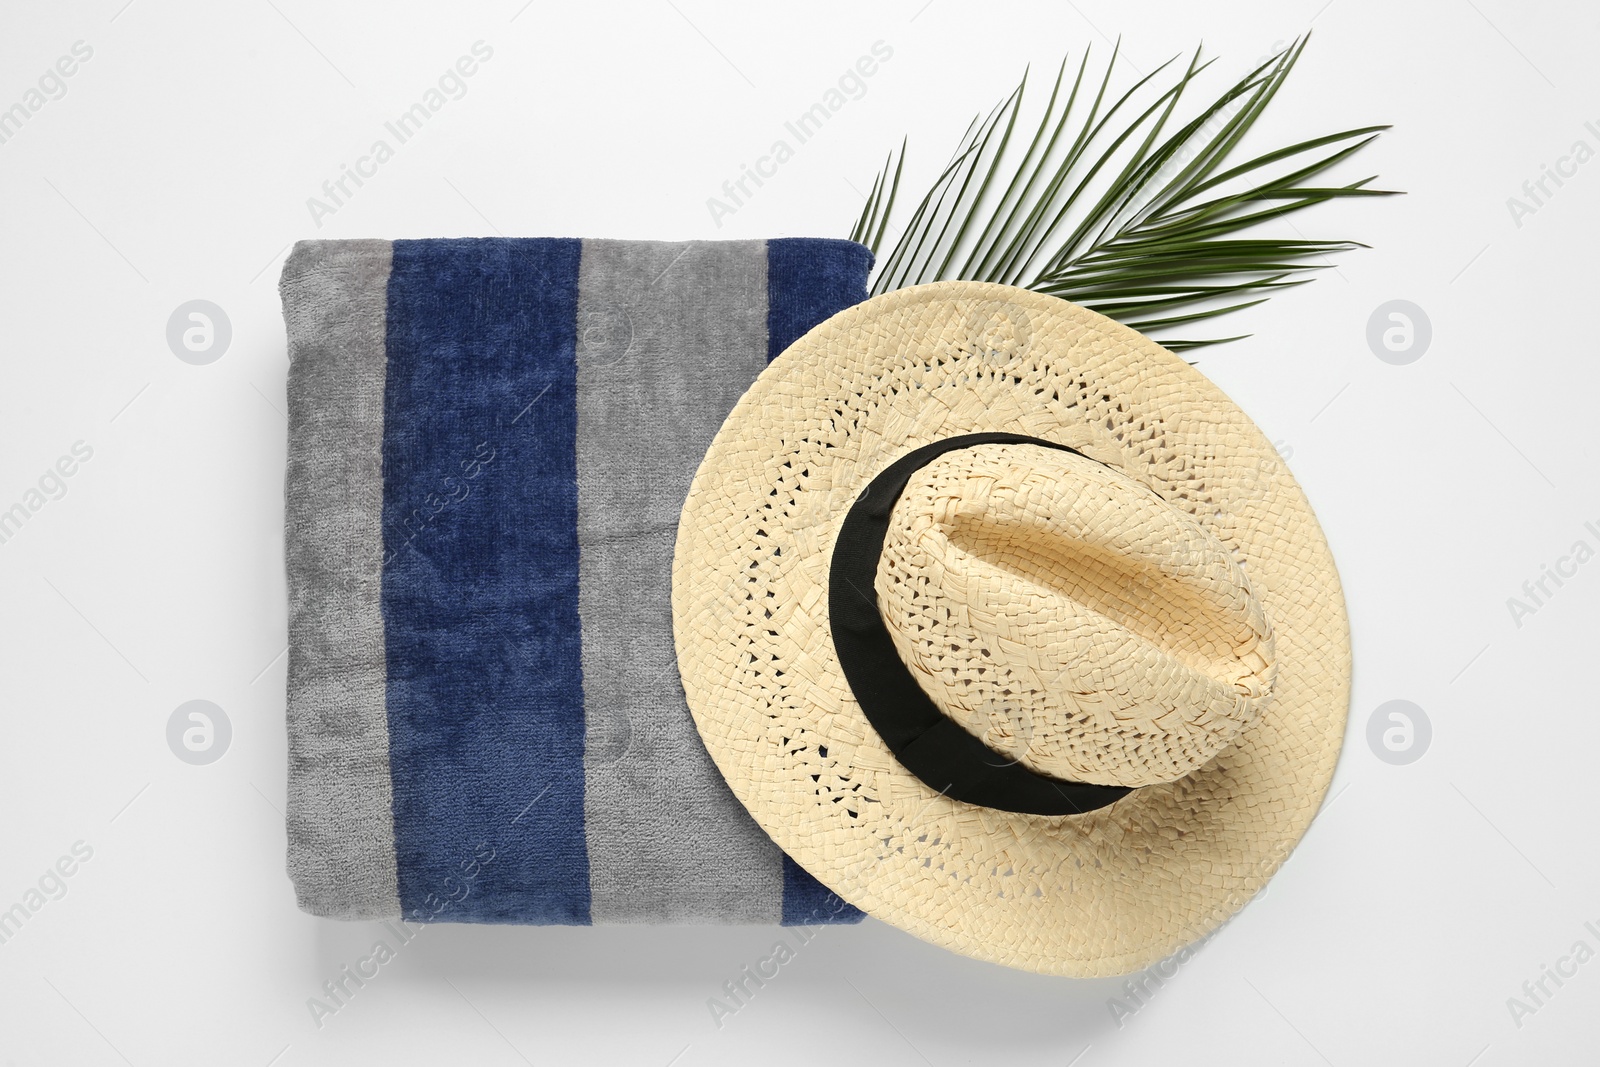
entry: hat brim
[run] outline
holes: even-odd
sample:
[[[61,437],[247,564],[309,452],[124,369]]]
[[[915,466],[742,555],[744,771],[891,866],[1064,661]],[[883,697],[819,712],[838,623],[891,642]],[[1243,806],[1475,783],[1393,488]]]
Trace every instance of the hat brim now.
[[[703,460],[682,511],[673,570],[674,627],[680,674],[700,735],[736,796],[775,842],[830,889],[876,918],[968,956],[1043,973],[1080,976],[1120,975],[1147,966],[1218,927],[1266,883],[1310,824],[1333,777],[1349,703],[1350,646],[1343,596],[1329,548],[1308,502],[1269,440],[1223,392],[1187,363],[1130,328],[1062,300],[991,283],[946,282],[895,291],[841,312],[809,332],[769,365],[731,412]],[[1007,430],[1069,445],[1143,483],[1194,516],[1235,553],[1274,630],[1278,670],[1273,692],[1255,723],[1205,767],[1173,783],[1141,787],[1108,807],[1081,815],[1039,816],[978,807],[946,798],[901,767],[860,712],[835,656],[827,615],[829,561],[839,525],[861,488],[906,451],[949,436]]]

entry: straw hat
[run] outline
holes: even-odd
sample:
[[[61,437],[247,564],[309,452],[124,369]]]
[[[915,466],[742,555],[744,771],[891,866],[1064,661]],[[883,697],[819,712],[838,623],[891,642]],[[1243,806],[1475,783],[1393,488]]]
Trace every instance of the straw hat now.
[[[1183,360],[1132,330],[1065,301],[991,283],[946,282],[895,291],[834,315],[776,358],[734,408],[702,462],[682,512],[673,572],[675,635],[682,681],[701,736],[735,794],[777,843],[829,888],[875,917],[966,955],[1034,971],[1082,977],[1125,973],[1149,965],[1219,926],[1267,882],[1313,819],[1336,765],[1348,707],[1350,652],[1344,604],[1334,564],[1309,504],[1269,441],[1223,393]]]

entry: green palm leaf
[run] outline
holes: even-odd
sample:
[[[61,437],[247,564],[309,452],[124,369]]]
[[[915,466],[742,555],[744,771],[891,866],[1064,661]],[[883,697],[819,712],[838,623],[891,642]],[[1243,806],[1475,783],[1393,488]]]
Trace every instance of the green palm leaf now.
[[[1386,126],[1370,126],[1324,135],[1235,162],[1235,149],[1280,89],[1307,43],[1302,37],[1243,77],[1187,121],[1171,129],[1186,91],[1207,66],[1197,50],[1182,69],[1172,59],[1112,99],[1110,85],[1117,49],[1096,78],[1087,50],[1073,73],[1063,60],[1036,131],[1016,161],[1013,138],[1029,75],[986,116],[973,119],[953,154],[878,262],[871,293],[948,278],[997,282],[1068,298],[1142,331],[1162,333],[1159,343],[1178,351],[1240,338],[1183,339],[1165,332],[1260,304],[1276,290],[1304,283],[1332,254],[1364,246],[1355,241],[1260,236],[1244,232],[1330,199],[1393,195],[1370,187],[1371,177],[1339,185],[1317,185],[1313,181],[1372,142]],[[904,141],[879,172],[850,236],[878,253],[884,249],[901,183],[906,147]]]

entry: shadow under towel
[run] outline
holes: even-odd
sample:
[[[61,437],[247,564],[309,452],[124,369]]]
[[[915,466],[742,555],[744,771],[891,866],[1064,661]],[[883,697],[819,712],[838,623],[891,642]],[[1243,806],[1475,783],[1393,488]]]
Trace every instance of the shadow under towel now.
[[[858,922],[862,913],[829,892],[773,845],[734,798],[699,740],[678,680],[671,627],[670,572],[679,511],[699,461],[728,411],[766,363],[812,326],[865,297],[871,253],[853,242],[805,239],[684,243],[545,239],[300,242],[287,259],[281,283],[290,359],[286,539],[289,598],[289,871],[303,910],[332,918],[540,924]]]

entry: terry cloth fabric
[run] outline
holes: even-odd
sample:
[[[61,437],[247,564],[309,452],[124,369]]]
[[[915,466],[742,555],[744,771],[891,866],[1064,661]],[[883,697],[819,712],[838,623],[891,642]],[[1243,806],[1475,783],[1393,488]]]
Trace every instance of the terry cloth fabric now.
[[[769,360],[816,323],[865,298],[871,253],[853,242],[809,239],[683,243],[523,239],[300,242],[285,263],[281,286],[290,349],[286,548],[289,599],[287,864],[301,908],[316,915],[355,919],[549,924],[711,922],[817,924],[862,918],[780,851],[734,798],[699,739],[676,672],[669,584],[678,515],[697,466],[728,411]]]

